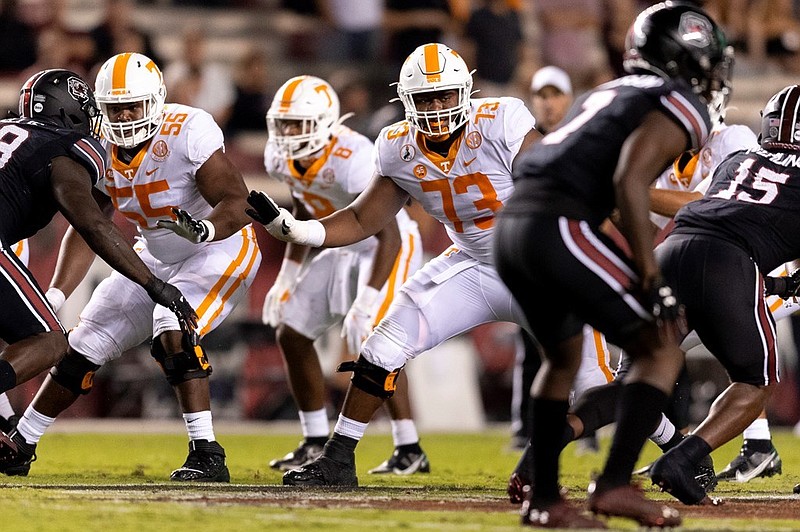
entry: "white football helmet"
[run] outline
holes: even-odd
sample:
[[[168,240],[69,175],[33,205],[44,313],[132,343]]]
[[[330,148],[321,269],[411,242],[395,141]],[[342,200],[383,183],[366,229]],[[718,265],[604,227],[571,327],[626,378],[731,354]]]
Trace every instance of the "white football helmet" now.
[[[95,89],[96,99],[104,117],[101,128],[104,137],[116,145],[126,148],[132,148],[148,140],[156,134],[164,119],[166,89],[161,71],[151,59],[140,53],[120,53],[110,58],[101,66],[96,78]],[[144,106],[144,117],[138,120],[125,122],[113,122],[109,120],[108,106],[113,104],[143,102]]]
[[[340,118],[340,106],[338,96],[330,84],[317,77],[305,75],[292,78],[285,82],[277,92],[266,115],[269,138],[286,157],[294,159],[302,158],[313,154],[324,148],[329,142],[335,128],[345,117]],[[284,121],[297,121],[297,129],[286,128]]]
[[[410,54],[401,68],[397,89],[398,96],[404,107],[406,118],[423,134],[436,136],[446,134],[459,128],[468,120],[473,81],[471,72],[459,54],[444,44],[430,43],[419,47]],[[458,106],[442,110],[422,112],[417,110],[413,97],[415,94],[445,90],[458,90]]]

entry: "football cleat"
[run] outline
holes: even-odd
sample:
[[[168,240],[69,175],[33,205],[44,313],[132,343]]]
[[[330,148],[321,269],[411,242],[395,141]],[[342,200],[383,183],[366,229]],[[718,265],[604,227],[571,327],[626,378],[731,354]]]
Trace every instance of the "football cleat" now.
[[[713,460],[709,454],[695,467],[695,479],[707,493],[714,491],[718,483],[714,470]],[[649,477],[651,469],[653,464],[651,463],[633,472],[633,475],[645,476]]]
[[[384,474],[407,475],[418,473],[430,473],[430,468],[429,461],[424,451],[417,445],[412,445],[408,446],[400,446],[395,448],[391,457],[378,466],[368,471],[369,474]]]
[[[739,454],[715,477],[720,481],[726,481],[747,482],[758,477],[771,477],[782,473],[782,462],[775,447],[770,444],[770,450],[767,452],[759,452],[749,449],[746,439]]]
[[[551,504],[534,504],[529,500],[525,500],[520,510],[521,525],[539,528],[578,529],[606,529],[607,527],[603,522],[590,515],[584,515],[583,512],[562,498]]]
[[[10,476],[27,476],[29,472],[31,463],[36,460],[36,444],[29,444],[24,439],[15,429],[9,436],[4,433],[0,433],[0,472]]]
[[[718,501],[710,498],[695,476],[696,467],[684,454],[679,448],[674,448],[663,455],[652,464],[649,475],[653,484],[658,486],[678,499],[686,505],[717,505]]]
[[[588,496],[588,505],[590,510],[596,514],[608,516],[625,517],[635,520],[644,527],[675,527],[680,525],[682,520],[678,511],[660,502],[647,499],[640,488],[630,485],[625,485],[599,492],[595,490]]]
[[[321,455],[324,447],[324,441],[321,443],[310,442],[307,440],[303,440],[296,449],[288,453],[283,458],[271,460],[269,464],[271,468],[282,471],[288,471],[302,467],[312,462]]]
[[[183,466],[173,471],[170,476],[170,480],[186,482],[230,482],[230,476],[225,457],[225,451],[217,441],[197,440],[189,441],[189,454]]]
[[[354,463],[343,463],[322,455],[314,461],[298,469],[287,471],[283,476],[282,485],[306,487],[359,487]]]

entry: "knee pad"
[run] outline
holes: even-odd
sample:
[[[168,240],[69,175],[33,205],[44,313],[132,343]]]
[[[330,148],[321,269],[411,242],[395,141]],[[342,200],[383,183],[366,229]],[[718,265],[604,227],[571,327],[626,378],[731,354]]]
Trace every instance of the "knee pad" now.
[[[67,353],[50,371],[50,376],[60,385],[77,395],[84,395],[89,393],[93,385],[93,380],[95,373],[101,366],[93,363],[88,360],[81,354],[70,349]]]
[[[151,344],[151,355],[161,367],[169,384],[174,386],[193,379],[208,377],[213,372],[204,349],[197,343],[192,341],[185,333],[182,340],[182,351],[175,353],[167,353],[160,341],[156,337]]]
[[[368,361],[362,355],[355,361],[349,361],[339,364],[336,370],[338,372],[347,372],[352,371],[354,376],[350,379],[354,386],[367,393],[374,396],[386,399],[392,397],[396,389],[396,380],[402,367],[389,371]]]

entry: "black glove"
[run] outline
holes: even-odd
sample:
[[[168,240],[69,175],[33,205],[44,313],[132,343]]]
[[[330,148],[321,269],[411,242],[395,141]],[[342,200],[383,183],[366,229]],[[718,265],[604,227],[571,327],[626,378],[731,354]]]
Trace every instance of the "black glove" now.
[[[172,210],[176,217],[176,221],[170,220],[159,220],[156,225],[161,228],[169,229],[184,238],[194,243],[198,243],[206,241],[210,235],[209,226],[201,220],[195,220],[187,211],[173,207]]]
[[[158,304],[168,308],[176,315],[183,333],[189,335],[194,335],[198,317],[195,311],[185,298],[178,288],[155,277],[144,286],[153,301]]]
[[[273,221],[279,215],[280,211],[276,203],[268,195],[263,192],[253,190],[249,194],[247,201],[252,208],[246,209],[246,214],[258,222],[262,224],[266,225]]]
[[[800,290],[800,269],[794,271],[791,275],[787,276],[776,277],[768,276],[764,279],[765,283],[766,295],[776,295],[783,299],[787,299],[797,297]]]
[[[652,285],[649,291],[646,295],[647,299],[647,303],[660,328],[665,326],[672,330],[680,337],[685,336],[688,332],[684,306],[680,304],[672,289],[663,279],[659,278]]]

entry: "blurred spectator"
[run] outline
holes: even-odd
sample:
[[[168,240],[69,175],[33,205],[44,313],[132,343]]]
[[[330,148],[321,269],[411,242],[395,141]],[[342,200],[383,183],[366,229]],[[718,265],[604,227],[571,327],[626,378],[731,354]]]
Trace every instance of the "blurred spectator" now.
[[[108,58],[118,53],[127,52],[137,52],[142,53],[150,58],[157,64],[162,64],[160,58],[153,48],[151,36],[137,28],[134,24],[134,12],[136,5],[135,0],[106,0],[105,5],[104,17],[99,25],[90,30],[89,34],[94,44],[92,62],[93,66],[104,61]]]
[[[538,70],[532,78],[530,89],[531,93],[530,97],[531,111],[536,120],[536,129],[544,135],[554,130],[556,126],[565,116],[573,100],[573,94],[572,85],[569,77],[565,71],[555,66],[547,66]]]
[[[371,131],[370,127],[373,111],[372,97],[373,91],[364,76],[354,72],[350,69],[342,69],[331,74],[328,79],[338,95],[340,102],[340,112],[342,117],[351,112],[352,116],[346,119],[346,125],[374,141],[375,137],[370,135]]]
[[[481,0],[480,7],[472,11],[466,24],[463,36],[462,53],[468,65],[474,65],[476,69],[474,84],[474,88],[480,90],[480,97],[499,96],[509,96],[514,92],[511,86],[522,53],[523,37],[522,27],[519,13],[509,5],[508,0]]]
[[[331,35],[322,44],[321,57],[339,61],[359,61],[371,63],[377,59],[381,48],[382,30],[381,26],[384,14],[384,0],[371,0],[367,2],[363,0],[318,0],[320,13],[330,28]]]
[[[231,74],[226,66],[209,58],[207,52],[206,29],[197,24],[188,24],[183,36],[183,53],[179,59],[169,64],[164,71],[164,75],[170,100],[176,103],[181,103],[200,108],[210,113],[218,124],[224,129],[230,116],[235,96],[234,85]]]
[[[7,0],[0,4],[0,51],[0,73],[17,73],[34,64],[36,60],[36,30],[18,17],[18,0]]]
[[[726,35],[738,54],[744,54],[751,68],[761,70],[767,65],[766,60],[770,59],[782,69],[794,73],[800,73],[800,21],[795,13],[793,0],[717,0],[707,2],[708,9],[714,14],[726,30]]]
[[[637,14],[647,7],[650,3],[634,0],[604,0],[603,40],[608,58],[609,66],[615,78],[625,75],[622,64],[625,47],[625,39],[628,31]]]
[[[450,7],[448,0],[386,0],[383,23],[384,29],[387,33],[387,58],[390,63],[387,68],[393,78],[408,55],[419,46],[426,43],[442,42],[445,34],[450,30],[452,22]]]
[[[36,37],[36,52],[37,58],[35,63],[21,72],[19,77],[22,82],[35,73],[41,70],[56,68],[69,69],[87,80],[87,70],[84,62],[76,59],[72,45],[74,41],[73,36],[59,27],[55,26],[42,29]]]
[[[539,25],[541,63],[558,66],[567,72],[577,90],[582,91],[593,87],[613,78],[603,40],[604,4],[596,0],[537,0],[534,11]]]
[[[243,131],[264,131],[266,126],[265,117],[272,98],[268,93],[268,86],[269,82],[267,60],[263,51],[253,48],[240,59],[235,77],[235,94],[234,101],[226,130],[226,137],[230,136]]]

